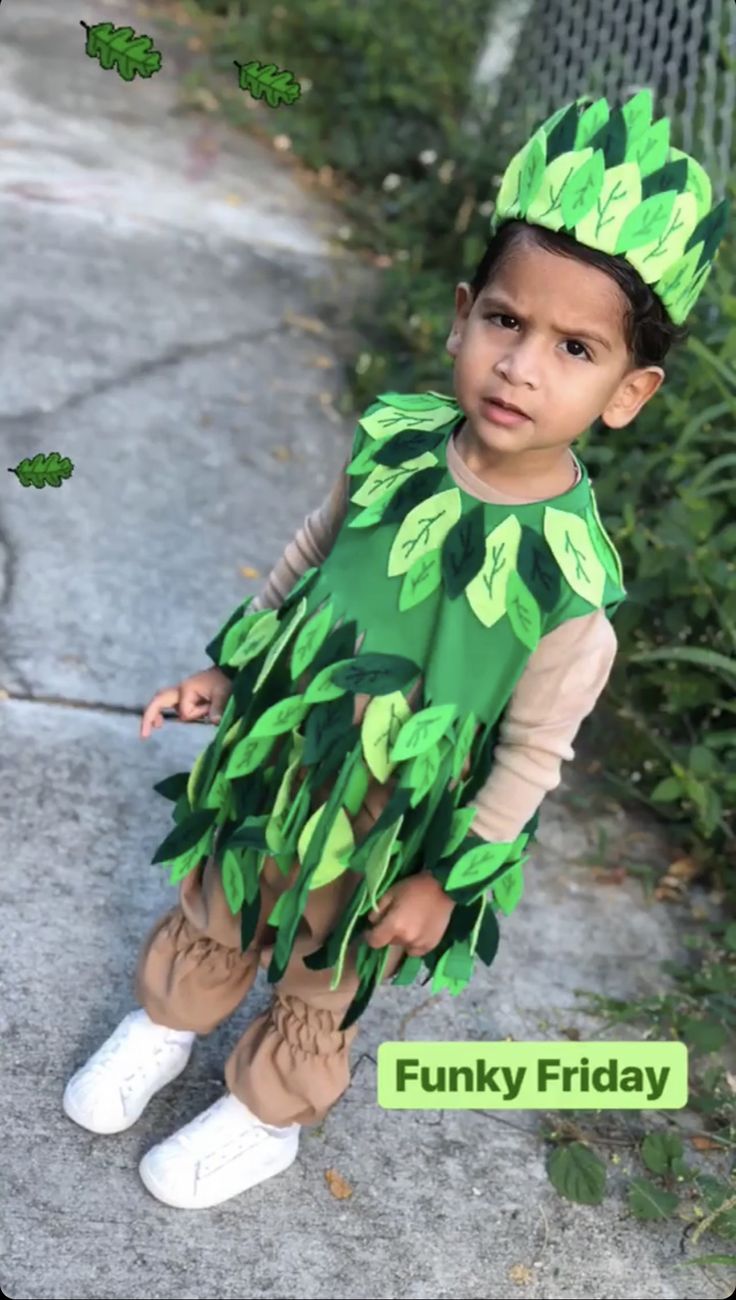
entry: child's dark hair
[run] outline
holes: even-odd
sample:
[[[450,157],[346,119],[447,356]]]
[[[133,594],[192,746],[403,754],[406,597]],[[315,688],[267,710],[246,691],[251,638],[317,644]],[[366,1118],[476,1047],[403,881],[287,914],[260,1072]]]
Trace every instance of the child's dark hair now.
[[[530,242],[551,253],[575,258],[603,271],[616,281],[627,299],[627,306],[624,313],[623,330],[632,370],[662,364],[671,346],[687,341],[690,331],[686,325],[677,325],[672,321],[662,303],[632,265],[624,257],[607,254],[584,245],[563,231],[555,231],[520,220],[505,221],[490,240],[470,283],[473,303],[486,286],[494,270],[498,270],[510,249],[519,243]]]

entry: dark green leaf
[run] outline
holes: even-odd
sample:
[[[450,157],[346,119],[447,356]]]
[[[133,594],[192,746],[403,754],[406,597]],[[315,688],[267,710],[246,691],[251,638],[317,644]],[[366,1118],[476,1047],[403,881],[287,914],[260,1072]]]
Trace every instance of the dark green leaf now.
[[[363,692],[372,696],[385,695],[400,689],[419,675],[421,668],[411,660],[402,656],[373,652],[358,655],[353,662],[336,670],[331,679],[336,685],[355,693]]]
[[[188,772],[181,772],[166,778],[153,786],[154,791],[158,793],[166,799],[176,802],[179,798],[181,794],[186,792],[189,774]]]
[[[677,1195],[658,1187],[650,1181],[642,1178],[635,1178],[630,1185],[628,1193],[628,1200],[629,1206],[636,1218],[646,1221],[652,1221],[670,1218],[678,1206],[679,1200]]]
[[[310,667],[310,671],[313,676],[330,664],[334,663],[341,659],[354,657],[358,632],[356,620],[351,620],[333,629],[322,644]]]
[[[304,725],[305,744],[302,759],[302,766],[311,766],[325,757],[331,746],[336,745],[350,729],[353,723],[354,709],[353,695],[347,694],[333,700],[311,706]]]
[[[446,471],[442,465],[438,465],[419,470],[404,481],[390,498],[381,516],[382,524],[402,522],[410,510],[421,501],[434,494],[445,475]]]
[[[153,864],[172,861],[183,853],[197,845],[215,821],[217,813],[217,809],[203,809],[193,813],[174,828],[162,843],[151,860]]]
[[[447,436],[444,429],[429,430],[415,429],[402,432],[388,439],[386,443],[375,451],[373,457],[375,463],[390,467],[396,467],[433,450]]]
[[[547,1164],[547,1170],[550,1180],[560,1194],[570,1200],[582,1204],[599,1204],[603,1201],[606,1179],[606,1167],[596,1155],[578,1141],[557,1149],[551,1155]]]
[[[443,578],[448,597],[454,600],[463,593],[467,585],[483,567],[485,560],[486,546],[484,528],[484,511],[482,503],[462,515],[452,527],[444,540],[441,557]]]
[[[517,571],[525,584],[537,601],[541,609],[548,613],[554,609],[559,599],[561,586],[561,573],[550,547],[543,536],[537,534],[527,526],[522,525],[521,535],[516,564]]]

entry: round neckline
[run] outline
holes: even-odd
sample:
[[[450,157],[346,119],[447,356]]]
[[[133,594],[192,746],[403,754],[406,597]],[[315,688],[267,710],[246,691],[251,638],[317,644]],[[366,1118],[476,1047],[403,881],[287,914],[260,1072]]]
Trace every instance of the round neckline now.
[[[450,443],[454,454],[462,465],[463,469],[470,479],[474,479],[482,486],[487,486],[469,468],[461,456],[454,440],[455,436],[466,417],[464,412],[459,408],[456,399],[443,396],[443,400],[458,409],[458,418],[454,420],[447,436],[436,450],[442,450],[442,457],[446,471],[459,491],[469,498],[485,506],[529,511],[545,505],[556,505],[560,503],[572,506],[582,504],[588,494],[589,480],[586,467],[570,447],[570,451],[580,475],[578,481],[565,491],[554,496],[528,500],[516,499],[499,489],[495,489],[504,500],[498,501],[489,501],[484,497],[478,496],[468,487],[456,480],[448,461],[447,451]]]

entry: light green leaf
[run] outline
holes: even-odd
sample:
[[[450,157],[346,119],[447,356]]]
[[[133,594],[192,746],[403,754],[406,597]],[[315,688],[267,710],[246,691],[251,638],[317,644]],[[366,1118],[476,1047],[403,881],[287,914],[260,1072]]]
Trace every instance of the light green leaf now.
[[[584,243],[590,243],[606,252],[613,253],[619,233],[630,210],[641,201],[641,182],[639,170],[633,162],[626,162],[612,168],[607,168],[596,207],[576,225],[575,236]]]
[[[510,843],[490,842],[475,847],[463,855],[454,865],[448,876],[445,888],[455,890],[481,882],[489,877],[502,866],[508,857],[511,847]]]
[[[411,717],[411,709],[401,690],[372,698],[366,708],[361,725],[361,740],[364,757],[368,767],[378,781],[385,782],[393,769],[396,760],[391,756],[391,749],[406,720]]]
[[[253,625],[248,631],[245,639],[225,662],[232,667],[241,667],[262,652],[277,633],[279,626],[277,611],[269,610],[262,619]]]
[[[527,859],[525,858],[513,865],[513,867],[492,884],[492,895],[505,915],[510,915],[522,897],[524,889],[523,864]]]
[[[457,712],[456,705],[449,703],[425,708],[412,715],[404,724],[390,755],[392,763],[412,758],[433,746],[446,732]]]
[[[594,550],[585,520],[570,512],[546,506],[544,512],[544,535],[562,572],[573,590],[596,608],[600,608],[605,584],[605,570]]]
[[[352,816],[356,816],[362,806],[370,781],[369,772],[365,763],[359,760],[351,772],[344,794],[344,803],[347,810]]]
[[[477,810],[474,806],[455,810],[453,814],[449,838],[442,853],[441,858],[449,856],[459,847],[465,837],[472,822],[477,814]]]
[[[267,677],[288,642],[296,631],[306,612],[308,602],[306,596],[302,598],[287,617],[286,626],[282,624],[280,633],[270,646],[259,674],[253,687],[254,692],[259,689]]]
[[[390,493],[392,494],[400,485],[420,469],[427,468],[436,463],[436,457],[428,452],[396,467],[377,465],[364,481],[356,492],[351,495],[350,499],[353,503],[367,508],[379,502]]]
[[[472,747],[475,737],[477,726],[477,721],[472,711],[466,716],[460,729],[454,751],[450,777],[455,780],[459,778],[466,759]]]
[[[225,849],[222,860],[221,871],[222,884],[228,905],[235,916],[241,911],[245,896],[245,892],[240,859],[240,855],[234,851]]]
[[[405,575],[399,597],[399,610],[402,612],[420,603],[442,584],[442,573],[441,552],[439,548],[419,557]]]
[[[329,701],[338,698],[346,693],[346,688],[337,685],[332,682],[332,675],[334,671],[353,662],[353,657],[337,660],[333,663],[326,666],[317,673],[309,683],[304,693],[305,702],[309,705]]]
[[[393,848],[404,820],[403,815],[376,837],[367,859],[365,869],[365,879],[368,886],[371,906],[375,908],[378,900],[377,895],[389,867]]]
[[[410,807],[416,807],[421,800],[435,784],[439,771],[442,758],[439,746],[435,745],[419,755],[402,771],[401,786],[412,788],[413,792],[410,801]]]
[[[467,941],[456,942],[442,956],[435,967],[431,986],[433,995],[446,987],[453,996],[459,994],[467,985],[473,973],[474,960]]]
[[[516,636],[531,651],[536,650],[541,634],[541,611],[538,603],[515,569],[509,575],[507,585],[507,611],[510,624]]]
[[[297,638],[292,652],[291,663],[291,676],[294,681],[312,663],[324,641],[331,627],[334,614],[333,602],[329,601],[326,605],[310,618],[301,629]]]
[[[432,551],[441,548],[442,543],[462,512],[461,496],[458,488],[454,487],[436,494],[420,502],[408,512],[396,533],[389,557],[388,576],[398,576],[408,572],[418,559]]]
[[[561,195],[566,185],[574,174],[593,154],[592,147],[585,147],[581,151],[568,151],[547,164],[540,184],[527,209],[526,220],[533,224],[541,218],[545,226],[558,231],[565,224],[560,204]]]
[[[342,874],[346,869],[341,859],[351,851],[354,845],[354,836],[351,824],[343,808],[339,808],[326,840],[320,862],[310,880],[309,886],[310,890],[322,887]],[[303,864],[311,840],[326,804],[320,806],[308,820],[299,837],[298,844],[298,858]]]
[[[272,737],[294,728],[299,724],[307,711],[308,707],[303,695],[299,694],[284,698],[268,708],[257,720],[251,730],[250,736],[254,738],[264,736]]]
[[[266,757],[272,748],[274,741],[274,735],[258,737],[248,735],[235,746],[230,756],[225,772],[227,779],[231,780],[248,774],[255,770]]]
[[[507,587],[509,576],[515,569],[521,538],[521,526],[515,515],[511,514],[486,537],[486,558],[482,569],[465,588],[465,595],[476,616],[485,627],[489,628],[505,615],[507,604]]]
[[[382,438],[406,429],[421,429],[428,431],[441,427],[457,417],[458,411],[457,406],[439,402],[423,410],[413,409],[409,412],[400,410],[393,406],[383,405],[370,414],[360,419],[359,423],[371,438]]]
[[[257,611],[244,614],[228,631],[224,637],[220,653],[220,662],[227,664],[231,655],[243,644],[251,629],[266,618],[271,611]]]

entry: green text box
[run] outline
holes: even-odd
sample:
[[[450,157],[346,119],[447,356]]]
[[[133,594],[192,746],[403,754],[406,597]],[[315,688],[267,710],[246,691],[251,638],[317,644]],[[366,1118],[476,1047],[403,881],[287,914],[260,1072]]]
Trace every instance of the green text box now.
[[[378,1105],[390,1109],[680,1109],[688,1103],[688,1050],[682,1042],[464,1042],[387,1042],[380,1044],[377,1057]]]

